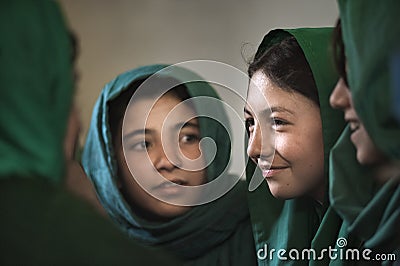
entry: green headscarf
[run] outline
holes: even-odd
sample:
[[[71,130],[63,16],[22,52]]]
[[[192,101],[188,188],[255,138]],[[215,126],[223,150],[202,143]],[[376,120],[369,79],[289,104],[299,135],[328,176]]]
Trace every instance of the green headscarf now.
[[[327,208],[328,200],[321,206],[313,199],[306,197],[302,197],[289,200],[277,200],[271,194],[267,185],[264,181],[255,191],[248,193],[250,213],[257,250],[263,249],[267,244],[269,252],[273,248],[277,250],[282,248],[288,251],[293,248],[300,250],[304,248],[310,248],[313,240],[313,247],[317,249],[330,245],[336,238],[331,240],[330,231],[339,231],[341,220],[329,209],[330,222],[323,230],[318,228]],[[329,97],[338,78],[333,67],[333,61],[328,50],[332,28],[303,28],[301,29],[273,30],[267,34],[260,45],[255,56],[256,60],[266,50],[290,35],[294,36],[302,49],[313,73],[314,78],[318,90],[323,131],[325,172],[326,179],[328,179],[328,163],[329,153],[343,127],[344,123],[341,113],[332,109],[329,104]],[[299,261],[279,261],[275,253],[272,261],[268,258],[259,259],[259,265],[307,265],[309,260]],[[247,179],[251,178],[255,165],[250,162],[247,168]],[[317,239],[313,239],[318,229],[319,230]]]
[[[117,166],[112,143],[108,114],[109,110],[108,103],[127,90],[132,82],[145,78],[160,71],[164,72],[162,76],[175,78],[182,82],[182,77],[174,75],[174,71],[169,71],[167,65],[151,65],[134,69],[120,75],[104,87],[93,111],[91,124],[83,153],[83,165],[86,172],[94,184],[101,202],[111,217],[130,237],[150,246],[166,248],[188,264],[193,265],[255,265],[255,254],[246,198],[246,187],[245,182],[239,182],[232,190],[222,197],[207,204],[194,207],[185,214],[166,222],[160,222],[148,221],[134,213],[126,202],[116,185],[117,175]],[[221,125],[210,119],[199,118],[201,135],[210,137],[216,142],[217,150],[216,160],[207,169],[207,175],[210,180],[215,178],[225,168],[230,157],[230,139],[227,130],[223,129]],[[193,82],[185,84],[190,97],[207,96],[218,99],[217,95],[210,85],[204,82]],[[221,105],[215,111],[227,122],[227,116]],[[204,80],[184,68],[180,69],[194,79],[190,80]],[[202,108],[210,108],[206,106],[195,105],[197,113]],[[224,178],[233,178],[231,175]]]
[[[1,124],[0,137],[0,265],[133,265],[138,263],[144,265],[177,265],[176,261],[162,253],[150,251],[134,243],[122,234],[110,223],[88,206],[66,192],[61,183],[65,159],[63,147],[63,143],[72,96],[72,73],[70,41],[58,4],[52,0],[1,0],[0,5],[0,120]]]
[[[0,78],[1,82],[0,95],[0,178],[11,175],[35,175],[56,181],[61,179],[64,168],[64,161],[63,142],[71,103],[73,84],[70,40],[63,20],[57,5],[48,1],[18,1],[1,1],[0,31],[2,36],[0,40]],[[14,15],[15,10],[19,11],[19,16]]]
[[[400,128],[399,123],[394,116],[394,77],[399,73],[391,73],[392,62],[400,52],[400,19],[398,15],[400,8],[400,1],[390,0],[381,5],[369,0],[365,1],[355,0],[357,1],[338,1],[342,26],[342,31],[348,70],[348,80],[356,110],[371,137],[378,147],[391,159],[400,160]]]
[[[339,1],[340,14],[347,66],[347,75],[350,89],[356,111],[373,141],[385,154],[389,160],[400,160],[400,126],[394,117],[394,105],[392,101],[394,93],[390,68],[392,59],[400,52],[400,32],[398,11],[400,7],[399,1],[388,1],[378,4],[372,1]],[[333,206],[343,219],[346,225],[346,232],[359,242],[362,248],[368,248],[377,253],[399,251],[400,239],[399,235],[400,213],[400,190],[398,178],[394,177],[382,185],[378,185],[374,177],[374,170],[367,166],[361,166],[356,159],[356,150],[350,140],[351,131],[348,127],[344,132],[332,152],[331,187],[330,195]]]

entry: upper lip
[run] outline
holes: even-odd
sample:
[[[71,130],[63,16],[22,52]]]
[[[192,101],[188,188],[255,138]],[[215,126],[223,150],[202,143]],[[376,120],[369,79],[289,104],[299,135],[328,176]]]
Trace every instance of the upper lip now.
[[[283,169],[289,167],[287,166],[273,166],[273,165],[268,169],[270,170]]]
[[[280,165],[272,165],[268,163],[262,163],[262,162],[258,164],[261,170],[264,171],[280,169],[288,168],[288,166]]]
[[[269,170],[271,167],[271,163],[267,162],[268,161],[258,160],[258,162],[257,162],[260,169],[264,171],[267,170]]]

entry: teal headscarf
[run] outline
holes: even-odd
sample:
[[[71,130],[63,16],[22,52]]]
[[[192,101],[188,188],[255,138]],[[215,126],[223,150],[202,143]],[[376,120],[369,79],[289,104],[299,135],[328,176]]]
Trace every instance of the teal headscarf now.
[[[269,252],[273,248],[277,250],[284,249],[288,251],[293,248],[300,250],[312,247],[318,250],[331,244],[336,238],[336,234],[332,237],[331,231],[337,232],[342,222],[332,210],[328,209],[329,203],[327,199],[323,207],[313,199],[306,197],[302,197],[289,200],[277,200],[271,194],[267,185],[264,181],[255,191],[248,193],[250,213],[252,222],[255,241],[257,250],[263,249],[267,244]],[[329,104],[329,97],[338,78],[333,66],[333,61],[328,50],[332,28],[303,28],[301,29],[273,30],[266,35],[261,43],[255,56],[256,59],[272,46],[290,35],[295,37],[304,53],[311,68],[318,91],[323,132],[325,172],[325,177],[328,181],[328,171],[329,153],[344,126],[344,122],[341,113],[331,108]],[[276,254],[271,261],[268,257],[259,259],[259,265],[308,265],[308,260],[298,261],[291,260],[283,261],[278,260]],[[253,175],[255,165],[250,162],[247,168],[247,180]],[[322,219],[326,220],[327,214],[331,217],[328,224],[323,229],[319,228]],[[257,168],[255,175],[260,174]],[[318,237],[314,238],[318,229]],[[261,257],[266,254],[260,252]]]
[[[218,200],[193,208],[185,214],[166,222],[147,221],[133,212],[126,202],[116,185],[117,176],[117,166],[110,132],[108,112],[108,103],[127,90],[132,82],[149,76],[163,70],[163,76],[182,79],[167,71],[167,65],[152,65],[137,68],[122,74],[105,86],[94,108],[91,124],[83,153],[83,165],[86,172],[94,184],[101,202],[111,217],[118,225],[124,231],[131,237],[149,246],[162,247],[172,252],[187,263],[197,265],[250,265],[255,264],[255,254],[246,198],[246,189],[245,182],[240,182],[229,192]],[[225,168],[230,157],[230,139],[227,131],[223,129],[221,125],[210,119],[199,118],[201,135],[210,137],[216,142],[217,152],[215,159],[207,169],[207,175],[209,179],[214,179],[218,173],[222,173],[221,168]],[[185,83],[190,97],[207,96],[218,99],[217,95],[210,85],[204,82]],[[221,105],[216,111],[227,121],[227,117]],[[195,80],[203,80],[190,71],[182,69],[186,73],[193,76]],[[208,106],[195,106],[197,111]]]
[[[338,1],[342,26],[342,33],[347,63],[347,76],[351,93],[356,111],[374,143],[382,150],[389,160],[398,161],[400,157],[400,125],[395,119],[393,97],[395,89],[392,85],[393,75],[390,70],[391,60],[400,52],[400,36],[399,17],[400,3],[396,1],[388,1],[378,4],[373,1]],[[400,239],[399,233],[400,215],[400,190],[398,176],[391,179],[382,185],[378,185],[375,178],[373,168],[366,166],[361,166],[356,159],[356,151],[350,140],[351,131],[348,127],[343,133],[340,139],[332,152],[331,187],[330,195],[333,206],[343,219],[347,226],[345,231],[360,243],[361,248],[368,248],[377,253],[382,252],[389,253],[395,250],[399,251]]]
[[[48,1],[20,1],[1,1],[0,30],[1,34],[0,45],[0,78],[1,82],[0,95],[0,176],[18,175],[22,176],[35,175],[54,181],[60,181],[64,168],[64,160],[63,143],[72,97],[73,83],[70,40],[64,22],[57,5]],[[14,15],[15,10],[19,11],[19,16]]]

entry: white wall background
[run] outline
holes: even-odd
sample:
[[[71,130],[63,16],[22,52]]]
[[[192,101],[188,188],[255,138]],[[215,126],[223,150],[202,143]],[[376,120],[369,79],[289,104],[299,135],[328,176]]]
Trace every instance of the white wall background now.
[[[89,124],[92,108],[103,86],[117,75],[127,70],[143,65],[158,63],[176,63],[189,60],[202,59],[221,61],[246,72],[246,63],[242,55],[243,50],[246,58],[252,56],[265,33],[274,28],[328,26],[333,26],[338,16],[337,3],[333,0],[187,0],[59,0],[72,30],[77,34],[80,44],[80,54],[78,60],[78,69],[80,76],[76,97],[77,104],[81,111],[83,126],[83,142]],[[233,172],[240,173],[244,166],[243,157],[244,149],[241,145],[244,132],[239,121],[235,120],[233,126],[235,130],[234,140],[239,143],[239,148],[233,152]],[[236,102],[235,108],[241,113],[243,102]],[[241,94],[247,90],[243,84]]]

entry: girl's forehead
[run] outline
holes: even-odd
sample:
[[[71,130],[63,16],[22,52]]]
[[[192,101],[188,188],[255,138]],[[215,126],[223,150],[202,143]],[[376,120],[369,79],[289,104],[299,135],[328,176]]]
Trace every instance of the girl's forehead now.
[[[124,117],[124,129],[142,127],[156,127],[172,125],[180,123],[184,123],[192,119],[196,119],[196,114],[194,110],[190,105],[171,95],[165,95],[158,99],[144,98],[137,101],[132,101],[128,107]]]

